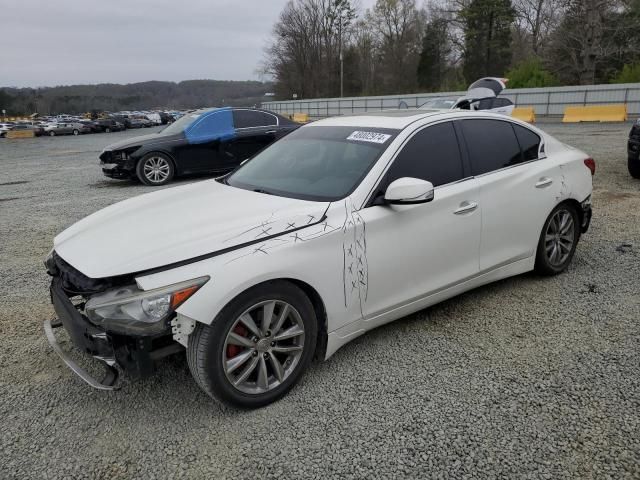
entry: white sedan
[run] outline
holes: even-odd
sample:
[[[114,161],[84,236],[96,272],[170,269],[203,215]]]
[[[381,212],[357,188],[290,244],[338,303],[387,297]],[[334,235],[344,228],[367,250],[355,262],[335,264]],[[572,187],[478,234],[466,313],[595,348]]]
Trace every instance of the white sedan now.
[[[117,389],[119,371],[142,377],[151,373],[160,357],[186,351],[189,366],[198,385],[212,397],[235,406],[258,407],[280,398],[296,383],[315,356],[325,359],[364,332],[484,284],[533,270],[545,275],[559,274],[570,264],[581,234],[587,230],[591,215],[593,159],[531,126],[501,115],[474,112],[407,110],[321,120],[301,127],[256,155],[229,176],[134,197],[93,214],[58,235],[46,264],[52,279],[51,295],[59,320],[44,324],[51,345],[77,374],[96,388]],[[95,380],[59,347],[53,328],[63,326],[77,347],[108,366],[106,379]]]

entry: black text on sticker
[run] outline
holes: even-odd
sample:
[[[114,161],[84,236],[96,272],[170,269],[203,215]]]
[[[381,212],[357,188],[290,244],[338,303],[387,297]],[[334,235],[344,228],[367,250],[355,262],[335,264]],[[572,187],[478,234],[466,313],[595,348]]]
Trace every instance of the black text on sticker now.
[[[381,144],[386,142],[392,135],[374,132],[360,131],[355,131],[347,137],[347,140],[359,141],[375,143]]]

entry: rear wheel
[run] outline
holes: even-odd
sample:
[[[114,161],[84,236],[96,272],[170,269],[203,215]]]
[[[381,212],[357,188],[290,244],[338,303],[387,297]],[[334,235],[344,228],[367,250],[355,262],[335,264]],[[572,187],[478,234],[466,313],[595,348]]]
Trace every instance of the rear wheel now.
[[[630,157],[628,157],[628,170],[630,174],[633,178],[640,179],[640,158],[638,159],[634,159]]]
[[[79,131],[76,129],[74,129],[72,133],[76,136],[79,135]]]
[[[317,323],[314,310],[308,298],[299,288],[287,281],[277,281],[263,284],[244,292],[226,306],[210,326],[198,324],[195,331],[189,336],[187,355],[189,367],[196,381],[205,392],[217,400],[230,405],[246,408],[257,408],[273,402],[285,395],[297,382],[310,363],[315,349],[317,333]]]
[[[106,132],[104,133],[110,133],[111,131],[112,130],[108,127],[106,127],[104,131]]]
[[[165,185],[171,181],[175,172],[173,162],[167,155],[159,153],[151,153],[144,156],[138,163],[136,167],[136,174],[140,181],[146,185],[155,186]]]
[[[545,222],[538,244],[535,266],[536,272],[545,275],[555,275],[564,271],[570,263],[574,254],[580,235],[580,225],[578,213],[572,205],[564,203],[557,206],[551,213]]]
[[[52,129],[49,133],[49,136],[53,137],[54,135],[55,137],[55,133]]]

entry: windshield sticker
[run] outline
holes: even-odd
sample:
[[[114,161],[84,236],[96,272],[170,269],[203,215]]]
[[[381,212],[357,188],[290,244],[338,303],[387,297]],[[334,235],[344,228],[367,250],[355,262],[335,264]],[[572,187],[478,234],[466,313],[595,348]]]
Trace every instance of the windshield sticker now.
[[[382,133],[362,131],[355,131],[347,137],[347,140],[376,143],[381,144],[385,143],[392,135]]]

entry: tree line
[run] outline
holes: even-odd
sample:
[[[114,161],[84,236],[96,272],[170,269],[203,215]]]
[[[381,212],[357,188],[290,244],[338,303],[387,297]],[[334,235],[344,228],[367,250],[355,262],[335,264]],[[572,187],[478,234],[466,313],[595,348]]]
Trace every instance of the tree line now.
[[[429,0],[419,4],[417,0],[377,0],[372,9],[359,9],[358,0],[290,0],[281,12],[265,51],[265,59],[262,70],[274,78],[278,98],[289,99],[295,94],[299,98],[336,97],[343,91],[345,96],[397,94],[421,91],[442,91],[465,90],[471,82],[484,76],[508,77],[511,88],[636,82],[640,81],[640,0]]]
[[[5,109],[8,115],[25,115],[34,113],[47,114],[56,114],[63,113],[76,114],[93,111],[151,110],[158,109],[190,109],[204,107],[229,105],[234,106],[255,106],[265,100],[264,94],[273,90],[273,84],[254,81],[189,80],[177,83],[161,81],[142,82],[123,85],[118,84],[77,85],[36,88],[0,88],[0,110]]]

